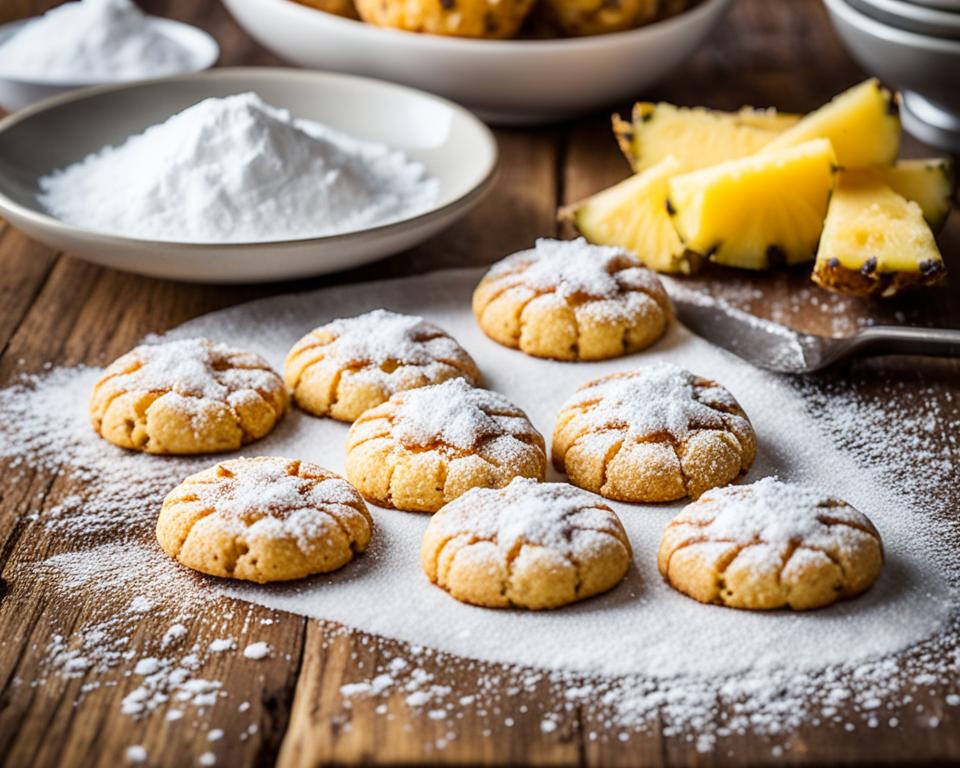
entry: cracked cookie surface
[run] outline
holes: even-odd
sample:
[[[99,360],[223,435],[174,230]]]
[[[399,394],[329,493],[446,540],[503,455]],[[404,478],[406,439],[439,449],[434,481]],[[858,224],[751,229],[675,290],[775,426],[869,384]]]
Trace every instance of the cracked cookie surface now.
[[[663,335],[672,317],[672,305],[656,273],[639,265],[627,251],[617,248],[590,245],[581,238],[573,241],[538,239],[535,248],[517,253],[494,265],[478,285],[473,296],[473,311],[480,327],[494,341],[532,356],[566,360],[600,360],[629,354],[648,347]]]
[[[533,479],[518,478],[502,489],[472,489],[442,508],[430,520],[421,545],[421,565],[428,578],[460,601],[486,607],[554,608],[607,591],[620,582],[626,574],[632,558],[630,543],[617,515],[596,496],[563,483],[539,483]]]
[[[223,344],[196,338],[140,345],[109,365],[94,388],[89,408],[91,423],[101,437],[120,447],[158,454],[193,454],[231,451],[267,435],[287,410],[288,396],[282,379],[259,355],[230,348]]]
[[[361,496],[346,480],[319,466],[297,460],[273,457],[231,459],[190,476],[166,496],[157,524],[157,539],[163,551],[183,565],[206,574],[263,583],[296,579],[340,568],[366,549],[372,530],[371,517]]]
[[[879,577],[884,558],[880,535],[867,517],[842,500],[827,497],[814,490],[766,478],[751,485],[712,490],[684,508],[664,530],[658,554],[658,566],[662,575],[675,589],[699,601],[737,608],[760,610],[782,608],[805,610],[826,606],[838,600],[853,597],[868,589]]]
[[[299,340],[290,351],[285,363],[284,378],[299,406],[311,414],[352,422],[366,410],[381,404],[398,392],[439,383],[452,378],[464,378],[473,385],[479,381],[480,375],[475,363],[466,351],[443,330],[421,318],[378,309],[355,317],[338,319],[315,329]]]
[[[699,377],[670,363],[655,363],[630,372],[614,374],[587,383],[561,407],[553,433],[552,450],[553,465],[574,484],[615,500],[633,502],[658,502],[698,496],[710,488],[728,484],[749,468],[756,453],[756,437],[748,418],[733,396],[719,384]]]
[[[518,476],[543,480],[546,469],[545,443],[524,412],[498,393],[472,387],[463,379],[452,379],[438,385],[398,393],[382,404],[363,413],[351,428],[347,440],[346,475],[368,500],[380,505],[408,511],[433,512],[473,487],[501,488]]]

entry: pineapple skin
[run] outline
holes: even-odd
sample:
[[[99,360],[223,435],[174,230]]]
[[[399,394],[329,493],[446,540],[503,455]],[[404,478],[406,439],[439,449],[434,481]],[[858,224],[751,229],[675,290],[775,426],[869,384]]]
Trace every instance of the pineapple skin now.
[[[763,148],[762,152],[777,151],[815,139],[829,139],[836,154],[838,163],[846,169],[863,168],[893,164],[898,156],[901,134],[898,102],[895,95],[885,88],[875,79],[870,79],[838,95],[782,133]]]
[[[761,270],[780,263],[795,264],[814,258],[837,171],[834,152],[828,140],[818,139],[775,153],[763,153],[671,178],[668,183],[668,206],[680,238],[688,248],[719,264],[745,269]]]
[[[594,244],[621,247],[631,252],[641,264],[658,272],[672,274],[690,274],[698,268],[701,260],[698,255],[687,250],[676,233],[667,209],[667,184],[669,177],[677,173],[682,166],[676,158],[669,156],[658,164],[586,199],[560,209],[558,216],[559,220],[571,222],[588,241]]]
[[[841,177],[830,204],[812,276],[815,283],[829,290],[850,295],[890,297],[909,287],[934,285],[943,278],[946,271],[932,232],[919,205],[898,194],[888,186],[860,175],[845,173]]]
[[[744,107],[737,112],[722,112],[700,107],[679,107],[666,103],[639,102],[634,105],[631,122],[626,121],[616,114],[612,116],[613,131],[621,151],[636,174],[659,163],[671,154],[681,160],[684,171],[691,171],[752,154],[770,142],[782,132],[799,121],[799,116],[779,113],[772,109],[759,109]]]

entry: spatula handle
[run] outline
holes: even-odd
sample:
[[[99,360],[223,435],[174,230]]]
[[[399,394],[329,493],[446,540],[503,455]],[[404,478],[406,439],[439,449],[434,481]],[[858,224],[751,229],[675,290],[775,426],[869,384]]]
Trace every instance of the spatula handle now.
[[[960,357],[960,330],[911,327],[885,326],[878,326],[863,330],[856,336],[855,350],[858,354],[873,355],[891,354],[948,357]]]

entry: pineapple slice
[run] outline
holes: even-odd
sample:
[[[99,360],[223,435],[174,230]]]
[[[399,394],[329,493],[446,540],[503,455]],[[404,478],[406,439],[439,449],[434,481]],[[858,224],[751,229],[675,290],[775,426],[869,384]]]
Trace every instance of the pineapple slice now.
[[[780,114],[773,110],[758,110],[747,106],[735,113],[716,111],[700,107],[693,108],[679,107],[665,103],[657,104],[642,102],[634,105],[631,123],[613,115],[613,128],[620,148],[635,172],[640,173],[672,154],[681,161],[683,171],[690,171],[752,154],[767,144],[783,131],[798,122],[800,116]]]
[[[582,201],[562,209],[559,214],[561,220],[570,220],[590,243],[622,247],[633,252],[644,265],[659,272],[690,274],[696,266],[690,258],[697,256],[687,251],[676,232],[667,210],[667,179],[681,170],[681,162],[672,156],[668,156],[652,167]]]
[[[762,269],[784,262],[791,264],[806,261],[814,257],[837,168],[833,150],[828,139],[819,139],[776,152],[765,152],[672,178],[668,183],[668,209],[672,214],[675,227],[686,246],[718,263],[746,269]]]
[[[830,139],[839,164],[846,168],[861,168],[894,163],[898,153],[901,131],[896,98],[875,79],[870,79],[842,93],[780,134],[762,148],[761,152],[774,152],[818,138]]]
[[[945,158],[901,160],[892,166],[882,166],[876,168],[845,172],[844,179],[871,181],[889,186],[893,191],[919,205],[928,224],[936,233],[943,226],[949,214],[954,187],[953,167],[951,161]]]
[[[813,272],[813,280],[827,289],[850,294],[892,296],[909,285],[929,285],[938,281],[945,273],[944,264],[931,231],[918,204],[903,197],[884,184],[865,178],[842,174],[837,188],[831,200]]]

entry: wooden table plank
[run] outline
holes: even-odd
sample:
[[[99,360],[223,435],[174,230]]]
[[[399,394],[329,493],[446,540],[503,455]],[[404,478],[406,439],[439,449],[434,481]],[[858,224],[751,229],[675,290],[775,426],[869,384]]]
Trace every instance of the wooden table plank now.
[[[464,709],[453,740],[443,720],[433,720],[394,690],[385,700],[340,696],[340,685],[365,679],[391,652],[409,656],[411,649],[325,624],[230,601],[202,607],[190,623],[188,642],[208,643],[212,629],[239,640],[267,640],[274,649],[270,659],[253,665],[236,654],[208,657],[198,674],[229,681],[230,694],[183,723],[167,723],[164,706],[139,721],[120,714],[120,702],[134,684],[121,665],[95,678],[100,685],[73,704],[91,675],[68,678],[48,673],[49,639],[90,621],[104,609],[102,596],[80,592],[69,596],[22,574],[19,567],[73,548],[29,515],[45,514],[77,489],[75,482],[43,467],[0,473],[0,561],[4,583],[0,613],[0,765],[116,765],[129,744],[145,745],[151,766],[193,764],[212,747],[206,736],[213,727],[235,735],[256,724],[256,732],[215,745],[220,766],[279,764],[287,768],[336,763],[459,763],[585,765],[770,763],[770,744],[744,735],[722,743],[732,754],[702,755],[684,737],[666,737],[655,730],[621,741],[597,715],[566,703],[558,691],[541,682],[526,690],[492,695],[489,707]],[[497,131],[503,160],[501,177],[492,195],[460,224],[427,244],[383,262],[336,276],[262,286],[212,287],[153,280],[97,268],[51,252],[9,229],[0,231],[0,273],[14,278],[0,287],[0,383],[8,383],[23,371],[42,371],[44,364],[101,364],[129,348],[146,333],[161,332],[201,313],[259,296],[448,267],[487,264],[556,230],[555,205],[575,200],[623,177],[627,171],[610,138],[606,115],[596,115],[569,125],[546,129]],[[838,45],[818,2],[771,3],[740,0],[714,40],[672,78],[643,97],[734,109],[748,100],[792,110],[808,109],[863,76]],[[890,305],[836,299],[810,286],[803,269],[789,274],[752,278],[710,272],[702,285],[719,280],[720,291],[755,312],[818,330],[842,330],[863,322],[887,318],[960,325],[956,287]],[[872,732],[870,740],[835,729],[803,729],[791,740],[789,762],[959,758],[960,734],[954,714],[944,710],[940,729]],[[143,5],[154,12],[200,23],[220,40],[223,65],[277,63],[232,23],[219,3],[190,0],[151,0]],[[931,383],[960,400],[956,363],[884,369],[884,381],[862,366],[865,396],[882,399],[890,380],[905,377]],[[438,685],[474,692],[509,674],[493,664],[466,669],[429,656],[420,662]],[[131,647],[147,653],[169,624],[165,618],[147,616],[132,629]],[[944,239],[953,274],[960,274],[960,222],[955,214]],[[542,713],[560,713],[553,731],[540,728]]]

